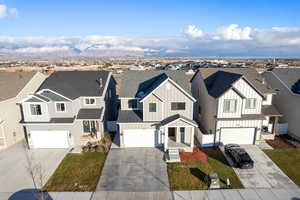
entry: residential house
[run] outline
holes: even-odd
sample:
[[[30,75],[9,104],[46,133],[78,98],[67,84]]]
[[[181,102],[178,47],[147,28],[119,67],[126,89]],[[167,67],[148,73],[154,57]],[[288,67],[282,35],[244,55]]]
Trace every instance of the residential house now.
[[[299,90],[300,82],[300,68],[295,67],[293,68],[275,68],[269,71],[264,72],[263,75],[268,83],[274,88],[278,89],[278,93],[274,98],[274,104],[283,115],[279,120],[280,124],[277,130],[281,133],[287,133],[291,136],[299,140],[300,140],[300,126],[299,122],[300,116],[300,94]]]
[[[24,133],[22,127],[19,123],[21,119],[21,115],[20,108],[16,103],[18,102],[29,94],[34,92],[47,77],[41,73],[37,72],[0,72],[0,134],[0,149],[10,146],[20,141],[25,138]]]
[[[193,119],[193,105],[196,100],[192,97],[190,84],[187,77],[183,71],[159,71],[127,71],[123,74],[119,99],[120,97],[121,106],[117,122],[119,128],[120,146],[124,148],[131,147],[163,147],[165,151],[171,148],[177,150],[192,151],[194,144],[194,133],[198,125]]]
[[[197,101],[195,108],[194,116],[195,120],[199,122],[201,130],[197,135],[198,139],[203,146],[211,146],[221,144],[235,143],[240,144],[254,144],[261,140],[274,138],[278,119],[281,115],[272,103],[273,96],[276,92],[266,84],[254,68],[202,68],[196,72],[192,80],[192,92]]]
[[[89,141],[95,141],[100,140],[107,128],[108,122],[115,121],[116,113],[116,104],[115,82],[111,72],[103,71],[62,71],[52,73],[41,85],[35,93],[22,100],[21,104],[23,116],[21,123],[24,127],[27,136],[28,142],[30,148],[66,148],[85,144]]]

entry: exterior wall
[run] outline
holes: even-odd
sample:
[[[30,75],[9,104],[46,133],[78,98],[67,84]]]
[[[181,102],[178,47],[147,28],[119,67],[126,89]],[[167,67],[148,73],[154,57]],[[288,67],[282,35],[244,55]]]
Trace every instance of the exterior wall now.
[[[143,109],[144,117],[144,121],[160,121],[164,119],[165,113],[164,115],[165,110],[164,109],[165,103],[164,103],[152,94],[143,102]],[[156,112],[149,112],[149,103],[156,103]]]
[[[132,109],[128,107],[128,101],[131,100],[137,99],[138,108],[136,109],[141,110],[143,109],[143,106],[140,102],[139,104],[139,99],[135,98],[122,98],[120,99],[121,101],[121,108],[119,109],[124,110],[132,110]]]
[[[216,99],[215,99],[209,95],[207,90],[203,79],[199,71],[195,76],[192,81],[192,93],[194,97],[197,101],[194,105],[194,119],[200,124],[201,124],[207,133],[214,133],[215,131],[216,120],[215,118],[217,111],[217,103]]]
[[[217,117],[220,118],[237,118],[241,117],[242,110],[243,100],[236,92],[231,89],[230,89],[218,99],[218,112]],[[237,103],[236,112],[232,113],[227,113],[223,112],[224,104],[224,100],[226,100],[227,99],[232,99],[237,100]]]
[[[262,105],[272,105],[273,95],[274,94],[268,94],[267,93],[266,98],[267,99],[263,100]]]
[[[266,79],[267,82],[274,88],[279,89],[279,92],[273,98],[273,102],[276,107],[281,114],[283,114],[283,116],[279,119],[279,123],[288,123],[288,134],[300,140],[300,128],[299,123],[300,113],[298,109],[300,106],[300,95],[295,94],[293,93],[271,72],[267,72],[263,73],[263,75]]]
[[[234,86],[240,92],[247,98],[255,98],[256,100],[256,108],[254,109],[246,109],[246,99],[243,99],[242,110],[242,114],[260,114],[261,112],[262,99],[261,95],[258,94],[245,80],[241,79],[235,83]]]
[[[46,79],[46,76],[41,73],[38,73],[34,75],[34,76],[26,85],[21,91],[15,98],[10,99],[0,102],[0,120],[4,121],[3,127],[6,140],[6,146],[9,146],[23,139],[24,139],[24,132],[22,126],[18,123],[21,121],[22,117],[20,106],[16,104],[19,102],[28,95],[35,92],[43,81]]]
[[[218,121],[217,124],[216,138],[216,142],[219,142],[220,134],[220,129],[223,128],[257,128],[256,136],[256,140],[260,140],[260,130],[262,126],[262,120],[230,120],[226,121]]]
[[[79,109],[76,107],[76,103],[70,102],[49,102],[51,103],[47,103],[48,107],[48,112],[50,117],[53,118],[69,118],[74,117],[77,113],[75,112]],[[65,107],[66,111],[64,112],[57,112],[56,109],[56,103],[65,103]]]

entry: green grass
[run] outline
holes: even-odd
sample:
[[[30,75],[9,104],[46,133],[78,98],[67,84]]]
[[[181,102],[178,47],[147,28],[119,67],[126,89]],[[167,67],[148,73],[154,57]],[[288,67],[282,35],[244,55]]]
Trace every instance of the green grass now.
[[[289,149],[282,149],[264,150],[264,151],[276,164],[292,181],[300,187],[300,169],[299,171],[300,165],[300,149],[298,148],[293,148]]]
[[[167,167],[170,187],[171,190],[203,190],[208,189],[207,183],[205,181],[205,177],[210,173],[214,172],[218,173],[219,177],[224,184],[229,177],[233,189],[243,188],[243,186],[232,168],[230,167],[221,151],[218,149],[210,150],[206,152],[208,158],[208,162],[202,162],[204,161],[199,162],[177,163],[169,163]]]
[[[48,191],[55,191],[59,192],[66,191],[95,191],[96,187],[101,174],[102,169],[106,159],[107,153],[99,152],[85,152],[87,153],[73,154],[75,153],[67,154],[54,173],[48,181],[43,188],[43,190]]]

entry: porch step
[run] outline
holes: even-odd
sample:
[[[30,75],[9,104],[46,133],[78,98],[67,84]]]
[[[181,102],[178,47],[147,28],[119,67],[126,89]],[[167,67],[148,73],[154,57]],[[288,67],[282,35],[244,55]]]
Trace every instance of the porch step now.
[[[179,150],[177,149],[168,149],[166,153],[166,161],[167,163],[180,162],[181,160],[180,161]]]

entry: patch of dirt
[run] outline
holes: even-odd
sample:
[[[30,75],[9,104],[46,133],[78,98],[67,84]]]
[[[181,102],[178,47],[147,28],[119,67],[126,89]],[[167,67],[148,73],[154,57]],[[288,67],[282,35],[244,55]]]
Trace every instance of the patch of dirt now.
[[[275,149],[284,149],[291,148],[295,148],[297,147],[289,142],[288,141],[288,136],[275,136],[275,139],[273,140],[266,140],[267,143]]]
[[[189,162],[204,161],[208,161],[207,157],[206,155],[200,147],[194,147],[193,150],[193,152],[180,152],[180,158],[182,162]]]

